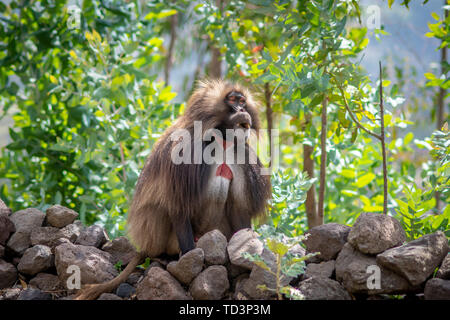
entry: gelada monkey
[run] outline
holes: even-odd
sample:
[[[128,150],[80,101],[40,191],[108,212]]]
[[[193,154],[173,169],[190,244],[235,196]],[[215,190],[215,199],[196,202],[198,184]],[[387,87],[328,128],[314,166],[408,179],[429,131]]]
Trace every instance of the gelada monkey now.
[[[229,239],[238,230],[251,227],[251,219],[265,214],[267,202],[271,194],[270,176],[261,174],[262,165],[247,141],[250,131],[260,129],[260,124],[254,99],[248,90],[240,85],[221,80],[201,81],[190,98],[184,114],[170,127],[163,134],[155,145],[139,177],[128,216],[127,224],[129,237],[139,252],[117,278],[105,283],[89,285],[81,290],[76,299],[94,299],[104,292],[110,292],[127,279],[129,275],[145,257],[157,257],[163,254],[172,255],[185,253],[195,248],[195,239],[209,231],[218,229]],[[202,151],[212,150],[211,156],[223,157],[225,161],[209,161],[203,158]],[[199,138],[196,128],[200,123],[201,129]],[[220,144],[223,148],[220,156],[220,148],[215,148]],[[239,162],[239,157],[243,153],[244,159]],[[180,156],[186,161],[176,161]],[[236,132],[229,138],[228,132]]]

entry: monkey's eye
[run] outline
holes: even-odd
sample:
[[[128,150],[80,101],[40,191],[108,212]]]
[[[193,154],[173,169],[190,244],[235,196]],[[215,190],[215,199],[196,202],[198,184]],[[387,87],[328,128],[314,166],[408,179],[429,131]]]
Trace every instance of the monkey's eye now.
[[[242,97],[239,101],[240,104],[244,104],[245,103],[245,99],[243,98]]]
[[[232,95],[228,97],[228,100],[232,102],[235,102],[236,98],[236,97]]]

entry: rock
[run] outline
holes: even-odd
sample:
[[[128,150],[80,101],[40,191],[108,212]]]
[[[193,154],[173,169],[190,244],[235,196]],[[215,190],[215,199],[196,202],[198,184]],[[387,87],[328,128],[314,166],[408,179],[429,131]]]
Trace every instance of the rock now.
[[[215,265],[207,268],[196,277],[192,283],[190,287],[189,291],[194,299],[199,300],[220,300],[229,288],[229,282],[226,267],[219,265]]]
[[[46,273],[38,273],[34,278],[30,280],[29,285],[34,287],[43,291],[53,291],[62,290],[63,288],[59,279],[58,276],[52,274]]]
[[[318,263],[320,264],[312,263],[308,264],[306,267],[305,273],[304,275],[305,279],[315,277],[327,278],[331,278],[334,272],[335,268],[335,260],[329,260],[329,261]]]
[[[62,238],[62,236],[59,229],[54,227],[38,227],[33,230],[30,235],[31,245],[44,245],[49,247],[52,248],[54,247],[58,239]]]
[[[183,284],[189,285],[194,278],[202,271],[204,260],[204,254],[203,249],[197,248],[188,252],[181,257],[178,261],[174,261],[170,262],[167,266],[167,270],[178,280]]]
[[[21,289],[19,288],[6,288],[4,292],[2,297],[4,301],[5,300],[17,300],[21,291]]]
[[[320,252],[320,254],[315,257],[321,261],[326,261],[335,259],[347,240],[347,237],[351,228],[347,226],[335,223],[329,223],[311,228],[306,234],[309,236],[303,241],[306,246],[306,253],[311,253]]]
[[[416,289],[411,286],[408,281],[395,273],[377,264],[376,257],[366,255],[358,251],[351,245],[347,242],[337,257],[335,268],[336,270],[336,279],[351,293],[364,293],[372,295],[374,294],[389,293],[403,293],[413,291]],[[373,279],[376,274],[377,267],[379,267],[380,273],[380,279],[379,288],[373,287],[369,289],[368,284],[373,285],[374,283]]]
[[[99,248],[105,244],[109,239],[105,231],[102,227],[96,225],[92,225],[82,230],[80,234],[75,243],[79,245],[89,246],[93,246],[94,247]]]
[[[262,290],[257,287],[260,285],[265,285],[267,288],[274,289],[276,288],[276,278],[273,274],[266,270],[256,265],[254,265],[250,274],[249,278],[246,282],[244,286],[244,290],[247,295],[254,299],[268,299],[277,293],[267,290]],[[272,271],[276,272],[276,258],[274,254],[270,251],[264,248],[261,255],[262,259],[266,262],[266,264]],[[284,286],[288,285],[293,278],[292,277],[288,277],[283,274],[282,273],[280,281],[280,285]]]
[[[62,244],[70,244],[72,243],[69,239],[65,238],[60,238],[56,240],[52,249],[52,252],[54,252],[54,249],[58,246]]]
[[[19,296],[18,296],[17,300],[52,300],[52,296],[48,293],[45,293],[38,289],[33,288],[29,288],[20,292]]]
[[[233,285],[232,285],[234,292],[233,296],[232,298],[236,300],[246,300],[248,299],[244,289],[245,285],[249,278],[249,274],[242,274],[237,277],[237,278],[233,280]]]
[[[51,251],[49,247],[41,245],[35,245],[25,251],[17,267],[19,272],[30,275],[34,275],[38,273],[46,270],[54,265],[54,256]]]
[[[116,295],[122,298],[128,298],[135,294],[136,293],[136,289],[131,285],[127,283],[123,283],[119,285],[119,286],[116,290]]]
[[[7,243],[7,247],[17,254],[22,255],[25,250],[31,245],[30,236],[31,232],[36,228],[42,226],[45,216],[45,214],[39,210],[34,208],[30,208],[18,211],[11,215],[10,218],[13,223],[15,227],[16,231],[10,238]]]
[[[304,257],[306,254],[306,250],[299,244],[297,244],[288,249],[288,253],[290,253],[297,256],[298,257]]]
[[[227,261],[227,239],[220,231],[216,229],[209,232],[203,235],[198,241],[196,247],[203,249],[205,257],[205,263],[208,265],[224,265]]]
[[[0,245],[4,246],[12,233],[14,233],[16,230],[14,223],[11,221],[6,211],[2,211],[1,213],[0,211]]]
[[[0,199],[0,216],[2,212],[3,213],[4,213],[8,215],[11,213],[11,209],[7,207],[7,205],[2,201],[4,200]]]
[[[122,298],[114,294],[110,293],[102,293],[98,298],[97,300],[123,300]]]
[[[158,267],[153,267],[145,278],[139,283],[136,292],[138,300],[190,300],[192,299],[186,292],[181,285],[170,273],[163,269]]]
[[[103,245],[102,250],[111,254],[112,258],[112,264],[117,264],[120,260],[123,266],[125,266],[131,261],[133,257],[137,255],[136,249],[130,242],[127,238],[122,236],[115,239],[111,241],[109,241]]]
[[[66,287],[67,280],[73,273],[67,273],[68,267],[74,265],[79,267],[80,269],[81,284],[87,284],[102,283],[110,280],[117,276],[118,273],[111,261],[111,257],[109,253],[100,250],[94,247],[79,245],[75,245],[71,243],[61,244],[55,248],[55,262],[57,273],[62,284]]]
[[[261,254],[263,250],[263,243],[258,238],[258,234],[249,228],[245,228],[247,229],[242,229],[234,234],[228,243],[227,250],[231,263],[238,266],[251,270],[254,264],[242,256],[243,252],[247,252],[250,254]]]
[[[136,271],[136,272],[131,273],[126,281],[129,284],[133,286],[136,286],[139,282],[144,276],[144,272],[140,271]]]
[[[389,249],[403,244],[406,240],[406,235],[399,221],[392,217],[387,215],[374,213],[361,213],[352,228],[348,236],[348,242],[361,252],[367,254],[377,254]]]
[[[69,240],[70,242],[75,243],[79,236],[80,236],[81,232],[84,228],[79,221],[80,220],[78,220],[73,223],[66,226],[59,231],[60,237],[61,238],[65,238]]]
[[[304,296],[306,300],[352,300],[350,295],[340,283],[334,280],[328,278],[318,277],[312,277],[299,283],[298,288]]]
[[[1,259],[0,260],[0,289],[5,288],[11,287],[17,280],[18,278],[18,274],[17,270],[14,266],[14,265],[5,261]]]
[[[161,268],[162,269],[166,269],[166,267],[158,261],[152,261],[144,272],[144,276],[147,276],[151,269],[155,267]]]
[[[241,275],[242,274],[247,273],[247,276],[249,271],[248,269],[243,267],[237,266],[228,261],[225,266],[226,267],[230,278],[235,278]]]
[[[450,300],[450,280],[446,280],[438,278],[429,279],[426,283],[424,292],[425,300]]]
[[[390,249],[378,255],[376,259],[377,263],[405,277],[412,285],[419,285],[425,281],[441,263],[446,256],[449,250],[448,242],[446,237],[443,232],[439,231],[432,234],[428,234],[420,238],[410,242],[402,246]]]
[[[60,205],[53,205],[53,206],[47,209],[46,212],[46,220],[50,225],[54,227],[61,228],[66,226],[69,224],[73,223],[76,218],[78,217],[78,213],[73,210]]]
[[[439,278],[443,279],[450,280],[450,254],[447,254],[442,263],[437,273],[436,272],[436,277]]]

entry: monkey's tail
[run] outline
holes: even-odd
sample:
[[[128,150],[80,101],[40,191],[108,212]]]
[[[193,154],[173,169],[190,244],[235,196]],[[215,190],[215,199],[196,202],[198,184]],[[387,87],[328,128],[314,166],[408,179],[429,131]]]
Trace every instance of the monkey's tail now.
[[[104,283],[87,285],[82,288],[77,294],[74,300],[92,300],[96,299],[103,293],[110,292],[117,288],[120,284],[126,281],[128,277],[141,262],[146,256],[141,253],[137,253],[133,258],[128,264],[126,268],[115,278],[109,281]]]

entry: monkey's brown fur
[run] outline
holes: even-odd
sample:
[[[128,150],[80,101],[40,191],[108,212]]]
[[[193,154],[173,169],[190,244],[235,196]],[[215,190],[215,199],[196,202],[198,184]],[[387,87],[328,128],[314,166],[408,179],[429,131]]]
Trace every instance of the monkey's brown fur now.
[[[269,176],[262,176],[259,171],[262,167],[259,161],[255,164],[242,164],[236,169],[236,177],[231,181],[225,204],[215,208],[214,199],[208,198],[206,190],[210,176],[209,166],[205,164],[174,164],[171,159],[171,152],[176,142],[170,140],[170,135],[177,129],[187,129],[194,137],[194,121],[202,121],[203,133],[208,129],[217,128],[229,114],[229,108],[224,102],[226,95],[233,90],[242,93],[246,98],[246,111],[251,117],[251,129],[260,130],[260,123],[257,113],[257,105],[249,90],[241,85],[219,80],[201,82],[188,101],[185,113],[169,128],[164,133],[155,145],[146,163],[138,180],[133,200],[128,215],[128,233],[132,242],[138,249],[140,256],[123,271],[119,277],[107,283],[90,287],[79,294],[78,299],[91,299],[103,292],[112,290],[130,274],[136,264],[144,257],[156,257],[165,253],[171,255],[179,253],[180,249],[174,224],[187,219],[191,222],[194,235],[198,237],[211,230],[218,229],[229,239],[233,233],[244,227],[249,227],[251,218],[264,215],[271,188]],[[235,187],[230,187],[234,183]]]

